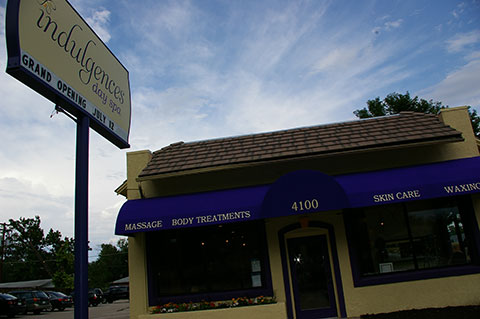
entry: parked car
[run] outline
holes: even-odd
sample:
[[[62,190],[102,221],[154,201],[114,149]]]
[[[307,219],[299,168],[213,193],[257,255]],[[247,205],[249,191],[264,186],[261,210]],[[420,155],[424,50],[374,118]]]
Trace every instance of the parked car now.
[[[43,311],[47,311],[51,310],[51,306],[49,297],[43,291],[27,290],[20,291],[12,291],[8,293],[15,296],[19,299],[24,299],[26,303],[26,308],[24,313],[31,312],[35,314],[39,314]]]
[[[0,315],[5,315],[10,318],[15,317],[15,315],[22,313],[24,313],[26,309],[26,305],[25,301],[14,296],[9,294],[0,293]]]
[[[129,299],[129,287],[127,286],[111,286],[105,291],[104,296],[106,300],[108,303],[112,303],[116,300],[125,299]]]
[[[88,294],[88,300],[89,306],[94,306],[94,307],[101,303],[101,299],[98,297],[94,291],[89,291]]]
[[[94,293],[97,297],[99,299],[99,303],[106,303],[106,300],[103,292],[102,289],[98,288],[92,288],[94,289],[90,289],[89,292]]]
[[[88,306],[96,306],[101,303],[101,300],[96,294],[93,290],[89,290],[88,293]],[[73,291],[70,296],[71,296],[73,301],[74,301],[75,297],[75,295]]]
[[[72,298],[60,292],[48,291],[46,293],[49,297],[52,308],[51,310],[53,311],[57,308],[60,312],[61,311],[65,310],[65,308],[72,307],[73,303],[72,302]]]

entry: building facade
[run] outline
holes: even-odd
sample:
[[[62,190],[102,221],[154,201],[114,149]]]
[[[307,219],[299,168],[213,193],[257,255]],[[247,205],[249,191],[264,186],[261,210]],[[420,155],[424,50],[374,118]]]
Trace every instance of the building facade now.
[[[127,153],[127,181],[115,191],[128,197],[117,218],[116,234],[129,236],[130,309],[132,319],[163,318],[342,318],[407,309],[478,304],[480,300],[480,164],[479,149],[466,107],[444,109],[439,116],[407,112],[392,116],[258,134],[186,143],[175,143],[155,152],[143,151]],[[201,307],[206,303],[216,309],[173,313],[153,313],[178,307]],[[260,303],[252,306],[238,307],[244,303]]]

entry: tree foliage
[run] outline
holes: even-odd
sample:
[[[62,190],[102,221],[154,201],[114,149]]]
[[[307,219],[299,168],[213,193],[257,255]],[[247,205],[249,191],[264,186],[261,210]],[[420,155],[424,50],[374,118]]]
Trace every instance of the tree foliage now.
[[[63,238],[60,232],[50,229],[46,237],[41,226],[41,221],[39,215],[32,218],[21,218],[17,220],[10,219],[5,228],[5,240],[3,249],[4,255],[3,254],[2,281],[6,282],[32,280],[51,278],[53,279],[63,277],[63,281],[57,280],[57,287],[64,289],[70,289],[73,285],[68,283],[73,280],[73,273],[74,245],[73,240],[67,237]]]
[[[417,96],[412,98],[407,90],[406,94],[395,93],[390,93],[381,101],[379,96],[366,102],[367,106],[361,109],[355,110],[353,113],[359,118],[367,118],[390,115],[397,114],[403,111],[410,111],[433,114],[438,114],[442,108],[448,108],[448,106],[444,106],[441,102],[422,99]],[[475,110],[474,110],[469,106],[468,108],[474,132],[477,137],[480,137],[480,118]]]
[[[120,239],[117,243],[117,245],[107,244],[102,244],[98,259],[95,261],[89,264],[89,285],[92,287],[106,288],[111,282],[128,276],[128,241],[124,239]]]
[[[17,220],[10,219],[5,225],[5,241],[1,242],[3,255],[0,260],[2,264],[0,282],[11,282],[44,279],[52,279],[56,289],[67,292],[73,291],[74,287],[74,239],[62,236],[61,231],[50,229],[46,235],[41,227],[41,221],[39,215],[33,218],[21,218]],[[101,244],[101,251],[97,260],[89,264],[89,287],[105,287],[115,280],[128,276],[128,242],[124,239],[120,239],[116,245],[106,244]]]

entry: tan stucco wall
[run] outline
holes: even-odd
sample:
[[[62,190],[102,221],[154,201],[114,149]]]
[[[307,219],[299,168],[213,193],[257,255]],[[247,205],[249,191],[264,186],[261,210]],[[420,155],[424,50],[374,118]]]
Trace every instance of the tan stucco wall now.
[[[131,152],[127,153],[127,198],[130,200],[135,199],[139,199],[143,197],[142,195],[144,191],[141,188],[141,184],[137,180],[138,176],[148,163],[152,157],[152,152],[145,150],[141,151]]]
[[[453,143],[446,145],[443,148],[445,156],[450,157],[458,158],[478,156],[479,152],[468,111],[468,107],[465,106],[461,107],[442,109],[439,116],[441,121],[462,132],[462,136],[466,140],[462,143]]]
[[[129,253],[128,257],[129,267],[130,307],[130,318],[136,318],[140,315],[147,313],[148,309],[148,297],[146,266],[145,243],[145,233],[138,233],[128,238],[129,248]],[[142,192],[136,179],[140,173],[147,164],[151,158],[151,151],[127,152],[127,198],[130,200],[142,198]]]
[[[480,293],[480,275],[468,275],[466,276],[461,276],[424,280],[357,288],[353,288],[351,281],[345,278],[344,284],[345,300],[347,308],[347,312],[349,316],[357,316],[368,313],[378,313],[419,308],[452,306],[465,305],[478,305]]]
[[[130,309],[130,318],[136,318],[140,315],[148,313],[148,298],[147,275],[146,269],[147,269],[145,250],[145,233],[139,233],[129,238],[129,253],[128,257],[129,267],[129,277]]]
[[[308,219],[321,221],[332,225],[334,229],[346,310],[349,317],[370,313],[386,312],[403,309],[431,307],[442,307],[448,305],[480,304],[480,275],[459,276],[354,288],[352,273],[342,214],[338,212],[322,212],[308,215]],[[129,238],[130,308],[130,319],[179,318],[190,318],[194,319],[237,318],[271,318],[279,319],[286,318],[286,300],[282,264],[278,239],[278,231],[286,226],[299,221],[300,215],[266,220],[266,226],[269,256],[274,293],[277,299],[278,304],[226,309],[168,314],[148,314],[147,285],[145,246],[145,236],[141,233]],[[335,174],[408,165],[419,163],[435,162],[480,155],[472,131],[466,107],[443,110],[439,118],[445,123],[462,132],[465,142],[412,148],[408,151],[400,150],[392,150],[343,156],[278,165],[272,171],[277,173],[300,168],[318,169],[330,174]],[[169,195],[182,190],[182,185],[186,185],[185,192],[207,190],[213,184],[220,188],[259,184],[270,181],[275,176],[256,174],[256,168],[234,172],[201,174],[175,181],[161,182],[151,181],[137,182],[138,175],[152,157],[149,151],[127,153],[127,188],[128,199]],[[480,195],[472,196],[478,221],[480,221]],[[234,180],[231,176],[238,176],[238,185],[223,182]],[[300,231],[309,232],[308,228]],[[189,184],[189,178],[194,182]]]

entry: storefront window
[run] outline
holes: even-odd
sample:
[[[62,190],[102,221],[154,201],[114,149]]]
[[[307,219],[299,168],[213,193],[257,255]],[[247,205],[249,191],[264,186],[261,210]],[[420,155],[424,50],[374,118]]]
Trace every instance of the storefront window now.
[[[351,240],[355,249],[358,268],[361,276],[379,275],[384,274],[470,264],[472,262],[471,253],[459,207],[455,199],[439,199],[430,201],[419,201],[402,204],[368,207],[353,213],[350,217]]]
[[[151,295],[155,296],[157,300],[164,297],[181,296],[188,296],[187,301],[193,301],[192,296],[198,295],[198,299],[222,300],[222,296],[214,296],[214,294],[233,291],[263,289],[266,285],[266,268],[264,256],[267,256],[266,249],[264,225],[262,222],[248,222],[175,230],[168,230],[147,234],[147,244]]]

